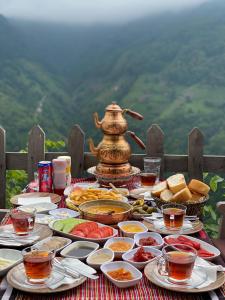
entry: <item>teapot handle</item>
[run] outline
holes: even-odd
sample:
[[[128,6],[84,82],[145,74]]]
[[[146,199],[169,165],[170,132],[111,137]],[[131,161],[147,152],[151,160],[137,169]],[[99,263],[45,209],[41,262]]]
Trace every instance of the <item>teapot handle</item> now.
[[[136,112],[129,109],[124,109],[124,112],[131,116],[132,117],[138,120],[143,120],[143,116],[140,114]]]
[[[146,147],[142,140],[136,136],[134,132],[130,131],[127,131],[128,135],[129,133],[130,135],[139,146],[140,146],[144,151]]]

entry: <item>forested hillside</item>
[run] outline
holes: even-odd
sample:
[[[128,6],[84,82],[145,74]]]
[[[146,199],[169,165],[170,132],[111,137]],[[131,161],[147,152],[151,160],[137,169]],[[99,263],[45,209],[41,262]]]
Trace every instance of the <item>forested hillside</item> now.
[[[97,110],[103,115],[103,109],[110,101],[115,100],[124,107],[129,107],[142,113],[146,119],[142,122],[130,121],[130,126],[138,135],[143,137],[148,126],[152,123],[159,123],[166,133],[166,150],[181,153],[186,151],[188,133],[194,125],[203,129],[206,140],[206,151],[212,153],[225,153],[225,114],[225,4],[223,0],[216,0],[189,11],[146,18],[128,24],[110,26],[102,25],[90,26],[72,26],[34,23],[0,18],[0,123],[7,131],[8,150],[16,150],[26,147],[27,132],[34,123],[40,123],[50,139],[65,139],[72,124],[79,123],[88,136],[100,137],[99,132],[93,126],[92,113]]]

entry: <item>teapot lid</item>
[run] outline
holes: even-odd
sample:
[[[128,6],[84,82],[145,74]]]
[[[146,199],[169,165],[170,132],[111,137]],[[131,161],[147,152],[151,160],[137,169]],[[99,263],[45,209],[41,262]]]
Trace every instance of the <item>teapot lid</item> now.
[[[106,107],[106,111],[113,111],[122,112],[123,111],[119,105],[118,106],[116,102],[112,102],[111,104]]]

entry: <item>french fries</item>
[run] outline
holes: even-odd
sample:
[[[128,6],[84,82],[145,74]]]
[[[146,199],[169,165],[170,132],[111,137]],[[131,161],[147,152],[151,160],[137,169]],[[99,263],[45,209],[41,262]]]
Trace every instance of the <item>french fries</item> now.
[[[79,205],[85,202],[95,200],[122,200],[122,196],[119,194],[110,190],[90,189],[80,189],[78,190],[74,190],[70,195],[70,199],[75,205]]]

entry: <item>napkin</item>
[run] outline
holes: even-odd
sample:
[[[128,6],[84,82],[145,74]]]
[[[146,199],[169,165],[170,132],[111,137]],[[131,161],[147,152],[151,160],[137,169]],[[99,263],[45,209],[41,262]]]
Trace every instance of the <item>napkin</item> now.
[[[225,268],[221,265],[210,264],[210,263],[203,259],[199,257],[197,257],[195,262],[195,266],[203,267],[207,278],[206,279],[203,283],[195,287],[198,289],[200,289],[206,287],[212,283],[216,281],[217,277],[217,272],[220,271],[224,272],[225,270]],[[192,276],[193,280],[194,281],[195,281],[194,279],[196,275],[194,271]],[[204,277],[204,272],[203,275]]]
[[[165,228],[164,221],[162,220],[154,220],[153,222],[155,229],[163,229]],[[183,231],[188,230],[193,228],[192,225],[192,223],[190,221],[186,220],[185,219],[181,230]]]
[[[89,266],[77,259],[73,258],[66,258],[61,261],[61,264],[66,267],[75,271],[80,269],[90,274],[95,274],[96,272],[96,270]]]
[[[18,200],[18,205],[29,205],[43,203],[51,203],[51,198],[49,197],[31,197],[33,198],[25,197],[19,197]]]
[[[74,278],[68,275],[64,275],[66,276],[62,279],[62,277],[59,273],[57,277],[57,273],[56,271],[54,278],[55,276],[54,281],[50,279],[51,280],[46,281],[46,283],[47,287],[53,290],[56,289],[62,285],[67,284],[72,284],[81,279],[81,277],[77,278]]]

